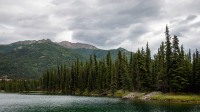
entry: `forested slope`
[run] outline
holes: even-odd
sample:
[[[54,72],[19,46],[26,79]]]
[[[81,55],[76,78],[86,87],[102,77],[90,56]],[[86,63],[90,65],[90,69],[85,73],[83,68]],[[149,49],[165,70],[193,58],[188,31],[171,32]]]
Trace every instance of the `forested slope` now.
[[[90,49],[80,48],[78,49],[66,48],[60,45],[49,40],[40,40],[38,41],[23,41],[17,42],[7,45],[0,45],[0,77],[3,76],[7,75],[11,78],[39,78],[42,74],[44,70],[57,65],[57,64],[64,63],[68,66],[66,67],[71,67],[72,62],[73,62],[77,59],[78,59],[84,62],[85,61],[89,59],[89,55],[96,54],[97,54],[97,58],[100,59],[106,56],[108,50],[94,49]],[[118,50],[121,50],[125,52],[130,56],[130,52],[120,49],[114,49],[116,50],[111,50],[112,54],[112,57],[116,57]]]

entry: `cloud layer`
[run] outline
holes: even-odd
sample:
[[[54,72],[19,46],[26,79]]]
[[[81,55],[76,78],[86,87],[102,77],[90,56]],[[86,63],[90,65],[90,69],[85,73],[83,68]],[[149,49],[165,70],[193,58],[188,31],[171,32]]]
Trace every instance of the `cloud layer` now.
[[[103,49],[110,49],[119,47],[123,47],[132,51],[136,51],[140,47],[145,46],[148,41],[154,53],[161,42],[165,40],[164,34],[165,26],[167,23],[172,35],[177,34],[180,40],[180,43],[184,43],[185,49],[192,48],[192,49],[199,48],[200,40],[199,36],[200,34],[200,9],[198,5],[200,2],[199,0],[181,0],[177,1],[171,0],[162,0],[164,1],[153,0],[83,0],[19,0],[11,1],[7,0],[0,0],[0,44],[5,44],[21,40],[34,40],[48,38],[54,41],[61,41],[66,40],[74,42],[83,42],[91,44]]]

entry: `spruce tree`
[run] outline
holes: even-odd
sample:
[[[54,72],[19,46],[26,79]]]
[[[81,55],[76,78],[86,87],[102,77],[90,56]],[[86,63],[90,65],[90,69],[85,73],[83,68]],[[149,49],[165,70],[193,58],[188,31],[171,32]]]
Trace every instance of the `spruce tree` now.
[[[106,85],[107,89],[110,89],[111,80],[112,68],[112,61],[110,51],[108,51],[106,59]]]
[[[115,63],[116,67],[116,71],[117,75],[116,73],[117,81],[117,87],[118,89],[122,89],[122,81],[123,67],[123,62],[122,55],[121,51],[118,51],[118,56]]]
[[[146,82],[145,80],[146,84],[146,88],[148,88],[145,90],[150,90],[152,87],[152,82],[153,84],[152,79],[152,78],[151,74],[152,76],[151,71],[151,52],[149,48],[148,42],[147,41],[146,50],[145,61],[145,65],[146,69],[145,67],[146,71],[146,77],[145,78]]]
[[[172,53],[172,61],[171,66],[172,64],[171,73],[171,85],[172,91],[174,91],[178,88],[180,88],[179,85],[180,87],[179,82],[180,84],[179,79],[181,78],[178,73],[178,66],[180,65],[178,65],[180,54],[179,44],[179,40],[178,40],[177,36],[174,35],[172,46],[173,53],[172,51],[173,55]]]
[[[134,74],[134,62],[133,55],[134,55],[132,51],[131,54],[129,64],[129,68],[130,82],[130,87],[132,90],[130,91],[134,91],[134,77],[135,79]]]
[[[112,64],[111,75],[111,81],[110,88],[112,96],[113,96],[117,89],[117,85],[116,76],[116,71],[115,66],[116,65]]]
[[[96,54],[94,54],[93,58],[94,56],[94,66],[93,71],[94,69],[93,76],[93,80],[92,78],[93,82],[93,88],[96,88],[96,82],[98,74],[98,64]]]
[[[167,78],[166,76],[167,80],[167,91],[170,92],[171,92],[171,57],[172,53],[171,48],[171,37],[170,36],[168,27],[166,25],[165,37],[166,35],[165,49],[166,54],[165,52],[166,58],[166,72]]]
[[[159,50],[158,59],[158,77],[159,81],[158,90],[165,91],[167,91],[167,80],[166,69],[166,65],[165,64],[166,60],[165,55],[166,57],[165,53],[165,49],[164,42],[162,42],[162,43]]]
[[[125,93],[125,90],[129,90],[130,88],[130,78],[128,72],[129,74],[128,69],[128,63],[127,59],[125,55],[125,54],[124,52],[122,59],[122,68],[121,66],[122,70],[121,78],[122,88]]]
[[[133,56],[133,70],[134,72],[132,78],[133,76],[133,84],[134,88],[133,86],[133,91],[139,91],[141,88],[141,83],[140,78],[141,80],[140,76],[141,78],[140,73],[139,59],[140,57],[140,51],[138,48],[138,50]]]

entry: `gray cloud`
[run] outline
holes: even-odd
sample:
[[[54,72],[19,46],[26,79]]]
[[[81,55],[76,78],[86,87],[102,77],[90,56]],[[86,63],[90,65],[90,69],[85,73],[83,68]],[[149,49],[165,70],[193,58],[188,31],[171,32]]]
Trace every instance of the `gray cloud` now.
[[[145,46],[146,42],[148,41],[151,47],[155,52],[161,41],[165,39],[164,35],[165,25],[168,24],[172,35],[177,34],[180,38],[180,43],[185,43],[186,48],[192,47],[193,48],[198,47],[198,44],[190,44],[195,42],[200,44],[200,40],[198,39],[200,23],[200,9],[198,5],[200,2],[196,0],[187,1],[189,0],[174,1],[172,0],[167,1],[149,0],[99,0],[47,0],[43,1],[35,0],[18,0],[14,1],[2,0],[0,2],[0,44],[5,43],[10,43],[15,41],[31,39],[32,40],[37,39],[48,38],[54,41],[69,40],[69,41],[90,43],[100,48],[104,48],[109,49],[119,47],[124,47],[129,50],[135,51],[139,47]]]
[[[132,41],[136,38],[138,38],[143,34],[147,32],[148,30],[149,29],[145,28],[148,21],[149,21],[156,16],[159,16],[159,13],[161,9],[161,3],[154,0],[151,1],[151,2],[131,0],[126,0],[124,1],[114,1],[116,2],[110,1],[99,1],[94,4],[92,4],[96,7],[91,7],[86,4],[84,8],[83,4],[82,6],[77,8],[77,7],[73,6],[78,4],[73,2],[72,2],[70,10],[67,9],[58,11],[58,14],[68,14],[69,12],[72,16],[71,15],[72,19],[69,25],[69,29],[74,31],[73,32],[74,34],[72,39],[81,40],[84,42],[92,43],[97,45],[101,47],[108,46],[117,46],[126,41],[126,39]],[[142,24],[139,28],[137,24]],[[142,25],[145,27],[141,27]]]
[[[180,19],[173,22],[171,26],[172,27],[171,32],[172,30],[172,35],[177,35],[181,37],[182,37],[186,36],[183,34],[186,33],[190,31],[195,28],[196,29],[200,27],[200,21],[194,22],[195,19],[199,17],[196,15],[188,15],[187,17],[183,18]]]
[[[198,17],[195,15],[190,15],[185,19],[188,21],[194,20],[194,19]]]

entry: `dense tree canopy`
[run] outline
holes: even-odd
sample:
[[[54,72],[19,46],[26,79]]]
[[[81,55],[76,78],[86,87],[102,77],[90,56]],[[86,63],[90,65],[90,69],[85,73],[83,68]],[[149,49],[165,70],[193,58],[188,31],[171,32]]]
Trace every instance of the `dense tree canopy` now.
[[[151,91],[174,92],[186,92],[199,93],[200,81],[200,58],[198,50],[192,55],[190,49],[188,53],[185,53],[183,45],[180,46],[178,38],[175,34],[172,39],[167,26],[166,27],[165,35],[166,37],[166,41],[161,43],[157,53],[152,57],[148,42],[146,45],[146,48],[139,49],[129,57],[125,56],[125,52],[119,51],[116,59],[112,59],[111,52],[108,52],[106,57],[98,61],[95,54],[90,56],[90,60],[83,62],[78,59],[69,67],[64,64],[59,64],[55,67],[46,70],[40,80],[35,81],[31,81],[15,80],[9,82],[3,81],[0,82],[0,88],[7,91],[13,91],[11,92],[21,91],[38,90],[37,87],[42,87],[38,88],[49,93],[55,93],[70,94],[72,95],[77,94],[81,95],[91,93],[91,92],[99,94],[109,94],[113,95],[117,90],[130,91]]]

